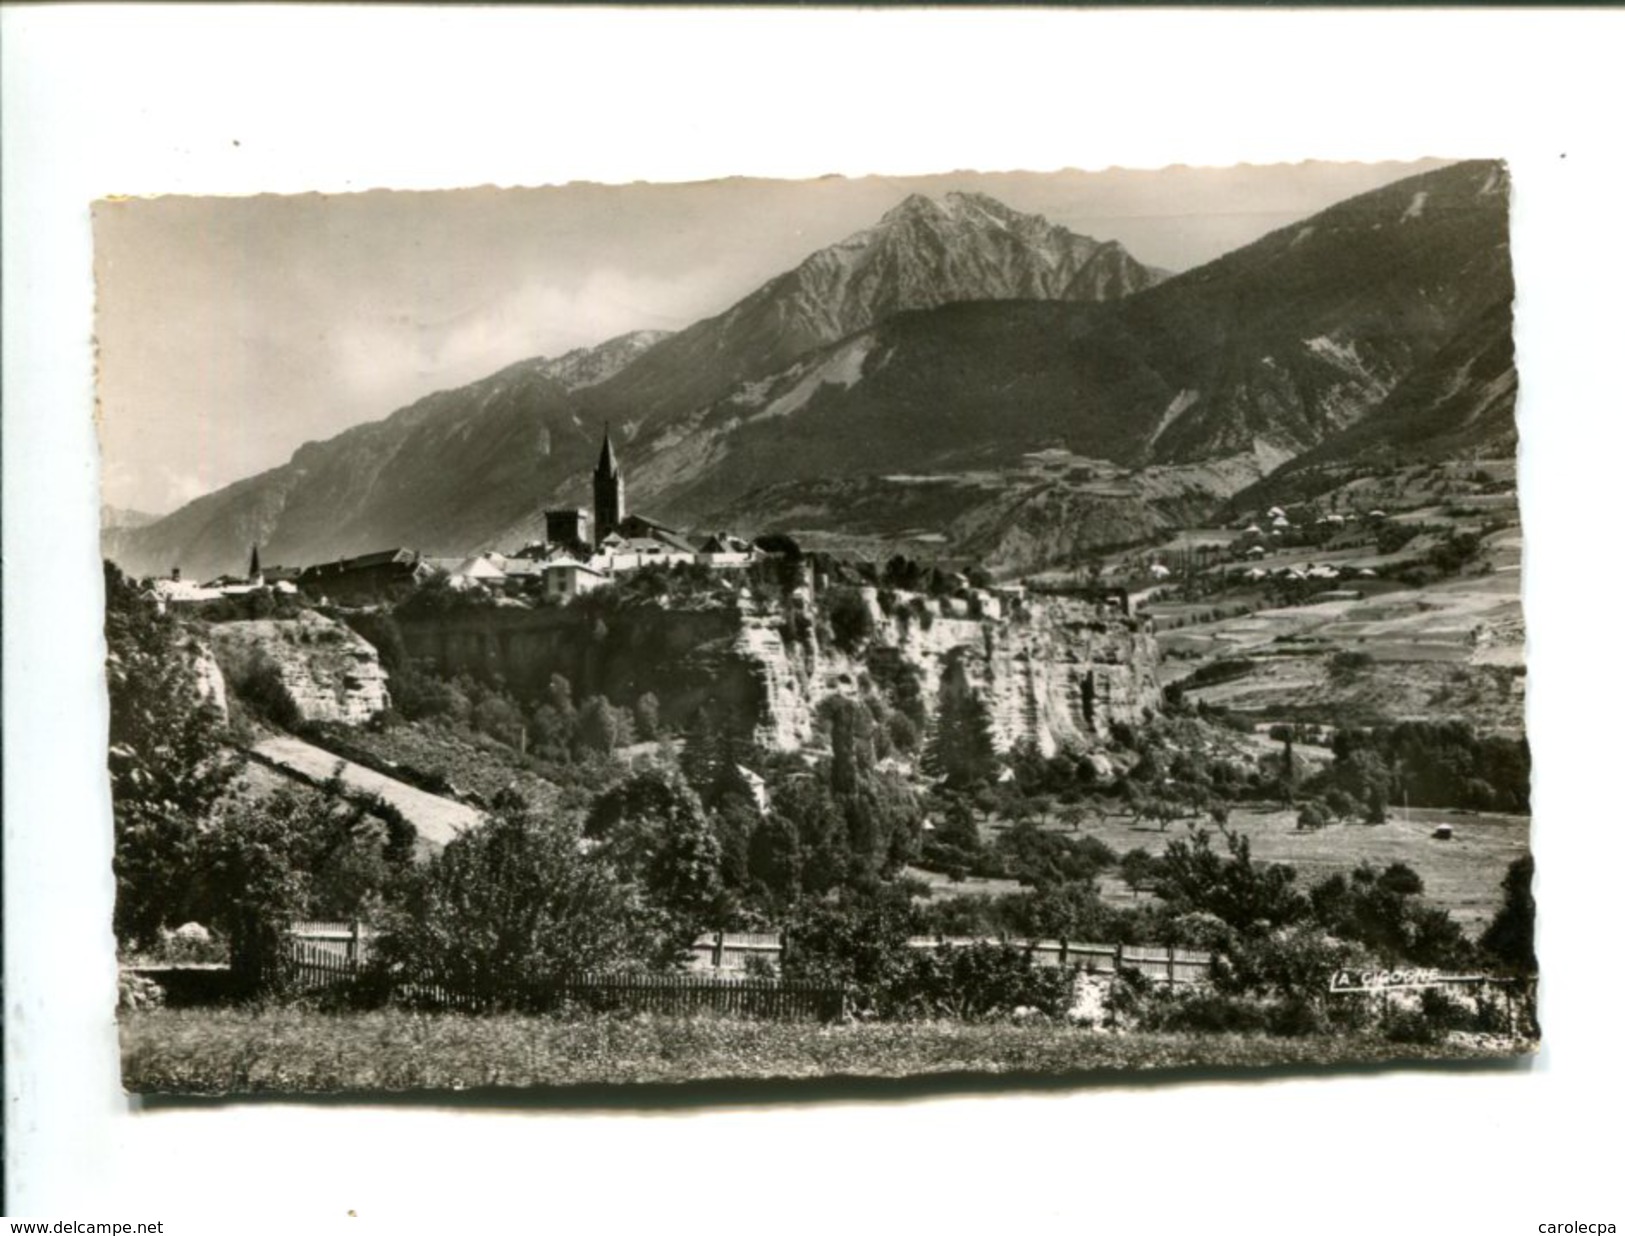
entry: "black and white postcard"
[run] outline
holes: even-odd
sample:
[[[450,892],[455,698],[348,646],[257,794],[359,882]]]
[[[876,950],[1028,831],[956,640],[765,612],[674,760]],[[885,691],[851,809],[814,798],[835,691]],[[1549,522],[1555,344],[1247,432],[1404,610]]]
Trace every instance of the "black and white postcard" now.
[[[107,199],[93,212],[122,1076],[129,1091],[229,1094],[1137,1069],[1507,1058],[1537,1047],[1508,167],[1496,160],[1418,161],[310,195]]]

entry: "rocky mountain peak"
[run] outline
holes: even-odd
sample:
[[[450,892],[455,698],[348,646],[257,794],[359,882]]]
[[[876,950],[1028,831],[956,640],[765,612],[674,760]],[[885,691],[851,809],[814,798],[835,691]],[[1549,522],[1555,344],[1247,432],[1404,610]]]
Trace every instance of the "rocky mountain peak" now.
[[[880,222],[882,226],[912,219],[939,217],[945,213],[943,205],[924,193],[912,193],[882,215]]]
[[[878,224],[809,256],[799,267],[757,294],[785,321],[798,324],[797,352],[866,328],[899,311],[931,308],[960,301],[1018,299],[1072,299],[1098,301],[1129,294],[1158,282],[1158,274],[1138,264],[1119,246],[1076,234],[1038,215],[1023,213],[984,193],[952,191],[939,199],[913,193],[886,213]],[[1109,249],[1110,272],[1090,272],[1091,262]]]

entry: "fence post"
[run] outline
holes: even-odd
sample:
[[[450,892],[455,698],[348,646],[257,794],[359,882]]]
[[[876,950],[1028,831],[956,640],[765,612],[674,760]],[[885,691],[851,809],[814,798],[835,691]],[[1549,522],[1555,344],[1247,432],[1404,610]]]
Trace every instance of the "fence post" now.
[[[1176,947],[1171,944],[1167,946],[1167,966],[1168,982],[1171,989],[1176,983]]]
[[[724,954],[724,932],[717,931],[713,933],[714,942],[712,963],[713,969],[719,971],[723,968]]]
[[[358,918],[350,923],[350,937],[346,947],[346,956],[352,967],[359,968],[361,961],[362,923]]]
[[[1123,970],[1123,953],[1124,945],[1119,941],[1115,946],[1113,952],[1113,966],[1114,974],[1120,974]]]

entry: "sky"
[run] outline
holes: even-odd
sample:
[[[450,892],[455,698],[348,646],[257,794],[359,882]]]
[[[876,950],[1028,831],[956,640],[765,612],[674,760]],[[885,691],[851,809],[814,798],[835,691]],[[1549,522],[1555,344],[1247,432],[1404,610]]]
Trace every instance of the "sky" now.
[[[980,173],[778,181],[735,179],[676,185],[635,184],[253,197],[165,197],[100,201],[93,212],[97,290],[98,422],[103,455],[103,500],[111,506],[161,515],[225,484],[283,464],[300,445],[379,418],[431,392],[463,385],[517,361],[598,343],[633,329],[677,330],[720,311],[816,250],[869,226],[910,192],[981,191],[1099,240],[1119,240],[1142,262],[1181,272],[1348,197],[1443,163],[1432,160],[1412,163],[1301,163],[1227,168]]]

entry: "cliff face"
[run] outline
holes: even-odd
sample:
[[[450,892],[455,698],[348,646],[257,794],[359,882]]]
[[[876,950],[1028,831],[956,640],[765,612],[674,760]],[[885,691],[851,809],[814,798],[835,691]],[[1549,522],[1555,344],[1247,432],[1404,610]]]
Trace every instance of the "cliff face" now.
[[[1048,755],[1063,747],[1092,748],[1107,737],[1112,722],[1137,723],[1160,706],[1156,643],[1149,631],[1076,602],[1011,598],[978,592],[969,600],[937,600],[894,592],[883,607],[878,588],[857,589],[867,613],[867,636],[843,646],[819,631],[817,622],[786,624],[784,613],[742,606],[737,652],[755,670],[763,702],[757,725],[758,740],[772,749],[795,749],[811,739],[818,703],[829,695],[861,696],[867,679],[894,678],[900,670],[914,677],[929,714],[934,712],[948,674],[988,703],[995,745],[1001,750],[1030,738]],[[810,587],[796,591],[790,605],[810,617],[814,606]],[[786,629],[804,632],[786,639]]]
[[[227,678],[240,686],[249,680],[275,678],[301,721],[361,724],[388,707],[387,676],[372,645],[342,625],[309,611],[297,619],[226,622],[210,626],[209,637],[216,657]]]
[[[529,704],[542,700],[554,673],[567,678],[578,702],[598,693],[628,707],[645,691],[657,694],[665,723],[680,728],[704,706],[748,724],[760,709],[760,695],[752,667],[737,654],[738,618],[729,607],[671,610],[653,606],[601,614],[586,606],[563,608],[494,607],[462,609],[439,615],[396,615],[407,654],[432,662],[445,675],[466,673],[488,681],[499,676],[508,690]]]
[[[912,678],[928,714],[935,712],[945,676],[952,673],[989,704],[996,746],[1002,749],[1028,737],[1049,753],[1062,746],[1096,747],[1116,720],[1134,724],[1160,705],[1155,642],[1148,630],[1080,603],[974,594],[970,600],[935,600],[906,593],[854,588],[864,610],[862,637],[836,641],[811,578],[803,577],[796,587],[769,602],[747,591],[691,610],[651,606],[598,615],[589,608],[467,610],[399,622],[409,654],[435,660],[443,672],[498,676],[521,698],[540,699],[555,672],[571,680],[577,700],[600,693],[625,706],[648,690],[659,696],[663,722],[682,729],[702,706],[753,729],[760,744],[774,750],[796,750],[811,741],[819,703],[832,695],[859,697],[901,677]]]

